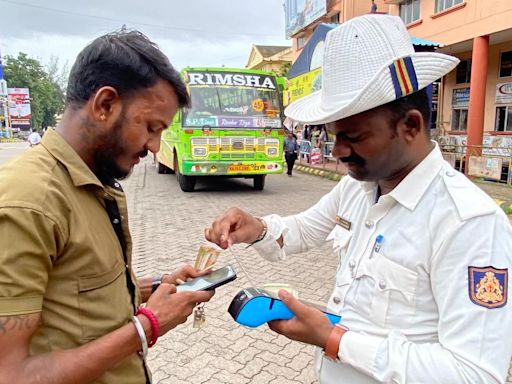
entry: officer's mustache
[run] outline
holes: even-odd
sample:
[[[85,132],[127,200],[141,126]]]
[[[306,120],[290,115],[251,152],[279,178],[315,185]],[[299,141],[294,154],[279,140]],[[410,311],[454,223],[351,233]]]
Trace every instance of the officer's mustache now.
[[[350,163],[363,166],[364,164],[365,166],[365,160],[362,158],[356,155],[353,155],[345,157],[340,157],[339,160],[344,163]]]

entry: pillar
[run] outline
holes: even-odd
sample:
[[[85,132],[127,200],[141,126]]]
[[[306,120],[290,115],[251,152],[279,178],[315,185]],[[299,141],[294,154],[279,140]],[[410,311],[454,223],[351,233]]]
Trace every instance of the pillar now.
[[[468,116],[467,135],[466,161],[465,172],[467,175],[469,166],[469,156],[474,155],[479,156],[481,153],[481,146],[483,141],[485,106],[486,83],[487,77],[489,42],[489,35],[474,38],[473,42],[472,63],[470,85],[470,92]]]

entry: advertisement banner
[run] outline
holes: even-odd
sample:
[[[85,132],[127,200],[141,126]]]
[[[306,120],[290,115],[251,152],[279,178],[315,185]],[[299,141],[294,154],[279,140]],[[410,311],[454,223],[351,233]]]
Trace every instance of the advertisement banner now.
[[[322,79],[321,68],[316,69],[291,79],[288,82],[288,87],[290,99],[290,103],[313,92],[317,91],[321,89],[321,83]]]
[[[11,123],[12,128],[20,128],[24,130],[31,128],[31,111],[29,89],[27,88],[8,88],[8,94],[9,112]]]
[[[326,14],[326,0],[286,0],[285,5],[285,23],[286,37],[289,38],[295,33],[319,18]]]
[[[512,82],[508,82],[506,83],[501,83],[497,84],[496,89],[496,100],[495,98],[496,103],[503,104],[511,104],[512,102]]]
[[[503,159],[499,158],[484,157],[470,156],[469,161],[469,168],[468,175],[472,176],[490,178],[488,179],[501,180],[501,172]]]

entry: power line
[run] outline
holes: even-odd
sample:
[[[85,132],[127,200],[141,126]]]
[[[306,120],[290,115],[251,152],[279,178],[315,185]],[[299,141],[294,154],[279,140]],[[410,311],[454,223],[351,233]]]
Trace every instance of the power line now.
[[[209,35],[216,34],[216,35],[233,36],[233,34],[218,32],[214,32],[191,28],[175,27],[168,26],[127,20],[87,14],[76,12],[53,8],[10,0],[0,0],[0,2],[17,6],[21,6],[70,15],[74,16],[85,17],[101,20],[117,22],[125,24],[131,24],[143,26],[160,28],[170,30],[203,33],[208,32]],[[280,35],[248,33],[243,33],[237,32],[236,35],[270,37],[283,37]]]

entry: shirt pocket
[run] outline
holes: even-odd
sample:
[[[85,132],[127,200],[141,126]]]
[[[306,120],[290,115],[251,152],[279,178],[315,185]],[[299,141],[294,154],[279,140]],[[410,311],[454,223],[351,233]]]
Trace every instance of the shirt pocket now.
[[[124,276],[125,266],[120,260],[115,265],[107,271],[99,274],[80,277],[78,279],[78,301],[80,322],[82,329],[82,340],[91,340],[102,336],[111,331],[115,330],[125,323],[130,309],[130,300]]]
[[[403,328],[411,325],[416,309],[416,291],[418,283],[418,273],[392,260],[380,253],[374,252],[372,259],[366,260],[360,274],[364,274],[372,279],[365,279],[370,283],[373,288],[373,295],[370,306],[370,319],[381,326],[385,326],[390,328],[397,327]]]

